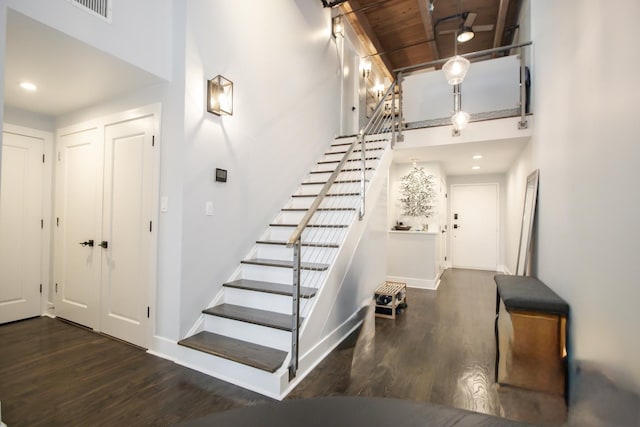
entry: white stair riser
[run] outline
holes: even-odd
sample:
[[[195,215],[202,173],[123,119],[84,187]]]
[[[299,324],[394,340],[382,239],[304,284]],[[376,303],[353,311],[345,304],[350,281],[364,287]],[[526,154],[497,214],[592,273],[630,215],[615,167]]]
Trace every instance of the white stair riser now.
[[[359,182],[339,183],[335,183],[330,187],[329,194],[344,193],[354,193],[360,191],[360,178],[357,178]],[[321,191],[325,184],[311,184],[309,185],[302,185],[298,188],[294,194],[317,194]]]
[[[292,284],[293,276],[293,270],[289,268],[266,267],[266,266],[247,264],[242,264],[242,269],[241,278],[251,280],[256,280],[279,283]],[[313,282],[317,282],[325,272],[306,270],[301,270],[301,279],[304,283],[308,280],[312,280]]]
[[[263,326],[221,317],[215,316],[205,315],[204,330],[210,332],[244,341],[256,343],[261,345],[286,351],[290,351],[291,345],[291,334],[290,332]]]
[[[347,229],[345,228],[306,228],[302,234],[302,241],[305,242],[328,243],[335,243],[339,244],[343,239]],[[295,229],[292,227],[270,227],[270,240],[288,240]]]
[[[356,214],[355,211],[318,211],[311,217],[311,224],[350,224]],[[274,223],[287,224],[299,224],[307,212],[305,211],[283,211]]]
[[[267,293],[235,288],[225,287],[225,292],[224,297],[225,303],[243,306],[262,310],[266,310],[286,314],[292,314],[292,296],[288,295],[282,295]],[[305,316],[309,308],[310,304],[303,304],[308,300],[301,298],[301,316]]]
[[[256,258],[293,261],[293,248],[288,248],[283,245],[257,244],[257,249]],[[302,261],[312,262],[316,262],[316,260],[328,260],[332,261],[337,249],[333,248],[313,247],[308,247],[302,246]],[[321,261],[322,263],[326,263],[325,261]]]
[[[341,196],[334,199],[334,197],[328,197],[323,200],[319,208],[341,207],[339,208],[352,207],[356,208],[359,206],[360,198],[356,196]],[[303,208],[308,209],[314,201],[314,197],[297,197],[291,199],[287,205],[288,208]]]

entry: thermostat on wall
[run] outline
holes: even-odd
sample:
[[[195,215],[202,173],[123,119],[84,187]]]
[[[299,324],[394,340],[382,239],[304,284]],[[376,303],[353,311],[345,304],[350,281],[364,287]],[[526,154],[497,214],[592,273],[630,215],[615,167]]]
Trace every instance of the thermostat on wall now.
[[[215,181],[218,182],[227,182],[227,170],[216,168],[215,173]]]

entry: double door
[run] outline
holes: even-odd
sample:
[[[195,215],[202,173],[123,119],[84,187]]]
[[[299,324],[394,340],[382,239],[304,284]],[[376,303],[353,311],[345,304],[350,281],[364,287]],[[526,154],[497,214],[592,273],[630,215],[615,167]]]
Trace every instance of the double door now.
[[[143,347],[148,347],[150,305],[154,263],[153,224],[155,150],[153,137],[154,117],[150,115],[107,125],[59,135],[57,149],[56,180],[54,297],[57,316]]]

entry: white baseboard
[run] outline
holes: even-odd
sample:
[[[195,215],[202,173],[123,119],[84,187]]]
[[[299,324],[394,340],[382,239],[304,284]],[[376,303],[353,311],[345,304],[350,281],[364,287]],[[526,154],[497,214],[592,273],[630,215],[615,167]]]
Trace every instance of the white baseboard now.
[[[432,290],[436,290],[439,284],[439,276],[434,279],[422,279],[410,277],[396,276],[387,276],[387,281],[393,281],[397,282],[406,283],[407,287],[422,289]]]
[[[501,265],[499,266],[498,267],[498,271],[508,275],[513,275],[513,274],[506,265]]]

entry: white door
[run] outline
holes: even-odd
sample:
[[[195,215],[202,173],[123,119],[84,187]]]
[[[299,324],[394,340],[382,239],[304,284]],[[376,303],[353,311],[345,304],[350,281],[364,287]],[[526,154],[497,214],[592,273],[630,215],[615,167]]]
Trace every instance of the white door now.
[[[451,259],[453,267],[488,270],[497,271],[498,235],[498,184],[491,183],[487,184],[451,185],[451,226],[450,230],[451,236]]]
[[[153,117],[147,117],[107,126],[105,132],[104,203],[102,233],[102,239],[107,247],[102,249],[103,263],[102,275],[101,326],[103,332],[143,347],[147,347],[148,328],[149,284],[151,279],[152,247],[153,178]]]
[[[448,208],[447,204],[448,200],[447,195],[446,183],[442,177],[440,183],[440,190],[438,196],[439,200],[438,202],[440,231],[440,258],[439,260],[440,272],[444,271],[447,267],[447,245],[448,233],[447,216]]]
[[[358,127],[359,115],[358,107],[359,103],[359,57],[356,53],[351,43],[345,37],[344,44],[343,73],[342,86],[342,135],[354,135],[359,131]]]
[[[102,154],[102,145],[96,128],[71,134],[59,136],[57,148],[56,179],[56,211],[54,225],[56,237],[54,287],[56,315],[60,317],[91,328],[98,329],[99,323],[99,293],[101,258],[100,248],[95,245],[100,233],[102,202]]]
[[[41,315],[40,296],[40,289],[42,281],[42,266],[43,174],[44,165],[43,161],[44,141],[40,139],[11,133],[3,132],[0,199],[0,323],[8,322]]]

